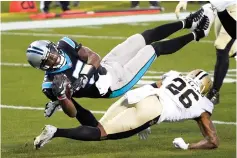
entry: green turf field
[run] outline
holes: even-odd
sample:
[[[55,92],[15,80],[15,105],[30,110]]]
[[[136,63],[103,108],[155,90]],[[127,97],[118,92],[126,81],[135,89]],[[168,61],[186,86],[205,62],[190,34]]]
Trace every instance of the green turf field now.
[[[152,133],[147,141],[140,141],[137,136],[122,140],[116,141],[92,142],[83,142],[66,139],[55,139],[40,150],[37,151],[33,149],[33,138],[41,132],[41,128],[46,124],[51,124],[60,127],[73,127],[78,126],[77,120],[69,118],[61,112],[57,112],[52,118],[44,119],[43,111],[6,109],[1,109],[2,113],[2,138],[1,147],[2,157],[11,158],[15,157],[19,158],[52,157],[63,158],[73,157],[90,158],[95,157],[104,158],[108,157],[119,158],[136,158],[157,157],[166,158],[173,157],[188,158],[192,157],[207,158],[232,158],[236,156],[236,125],[219,124],[215,124],[220,138],[220,147],[214,150],[184,151],[175,149],[172,144],[174,137],[182,137],[188,142],[195,142],[203,138],[195,122],[190,121],[170,124],[165,123],[152,127]],[[2,63],[27,63],[25,53],[28,46],[33,40],[46,39],[55,42],[61,38],[53,36],[59,34],[78,35],[87,35],[93,38],[74,38],[95,51],[103,57],[117,44],[124,40],[118,39],[97,39],[97,36],[112,36],[127,37],[133,34],[155,26],[163,24],[168,22],[155,22],[153,23],[145,23],[114,25],[110,25],[91,27],[63,28],[55,29],[45,29],[17,31],[8,31],[12,33],[29,33],[29,35],[25,36],[2,34],[2,49],[1,53],[2,57]],[[22,67],[2,66],[2,84],[2,100],[1,104],[19,106],[44,107],[47,100],[41,92],[41,85],[44,73],[29,67]],[[153,64],[150,70],[158,72],[163,71],[176,70],[186,72],[196,68],[201,68],[210,71],[214,69],[215,59],[215,49],[210,41],[214,41],[214,34],[212,31],[209,37],[200,42],[193,42],[181,50],[177,53],[172,55],[159,57]],[[225,83],[221,91],[221,103],[215,109],[213,115],[213,120],[229,122],[236,122],[236,83]],[[90,110],[106,110],[115,99],[108,100],[98,99],[80,99],[79,102]],[[30,33],[49,34],[45,37],[41,36],[33,37]],[[230,69],[236,68],[234,59],[230,59]],[[182,31],[170,37],[171,38],[187,33],[186,31]],[[148,74],[145,76],[157,76],[157,74]],[[97,118],[101,118],[102,114],[96,114]]]
[[[130,3],[129,1],[85,1],[81,1],[78,7],[69,6],[73,10],[91,11],[106,10],[112,10],[129,9],[131,4]],[[33,13],[9,13],[9,8],[10,2],[8,1],[2,1],[1,4],[1,18],[2,22],[30,20],[29,15]],[[173,1],[169,2],[162,2],[160,5],[166,9],[162,12],[166,13],[173,12],[175,7],[177,4],[177,2],[171,2]],[[201,6],[197,3],[193,3],[195,4],[189,4],[187,11],[192,11],[197,9]],[[51,3],[50,13],[51,12],[57,13],[61,13],[62,12],[60,7],[55,8],[53,5],[55,3]],[[139,4],[141,8],[147,8],[149,7],[149,3],[147,2],[140,2],[140,4]],[[38,12],[40,12],[39,5],[40,7],[40,2],[38,1],[35,3],[37,4]]]

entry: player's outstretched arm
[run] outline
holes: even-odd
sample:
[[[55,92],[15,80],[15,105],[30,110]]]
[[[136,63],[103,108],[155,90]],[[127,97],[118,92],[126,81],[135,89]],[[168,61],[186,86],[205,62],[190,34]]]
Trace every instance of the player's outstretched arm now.
[[[173,142],[174,146],[177,148],[184,149],[182,150],[193,149],[213,149],[218,147],[219,145],[219,141],[216,132],[216,130],[211,120],[210,119],[210,114],[206,112],[204,112],[200,117],[196,119],[197,122],[202,133],[204,137],[204,139],[196,143],[190,143],[192,144],[187,143],[181,138],[175,138]]]
[[[219,141],[216,130],[210,118],[210,114],[206,112],[205,112],[196,120],[199,127],[204,137],[204,139],[196,143],[191,143],[188,147],[188,149],[213,149],[218,147],[219,145]]]

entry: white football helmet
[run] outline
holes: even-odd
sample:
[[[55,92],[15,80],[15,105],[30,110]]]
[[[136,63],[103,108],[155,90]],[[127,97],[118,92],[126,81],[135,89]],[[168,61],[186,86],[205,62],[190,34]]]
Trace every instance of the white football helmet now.
[[[45,40],[39,40],[31,43],[27,50],[26,56],[27,54],[27,59],[30,65],[35,68],[43,70],[53,69],[61,67],[66,62],[64,56],[65,55],[62,55],[61,51],[58,50],[56,45],[52,42]]]

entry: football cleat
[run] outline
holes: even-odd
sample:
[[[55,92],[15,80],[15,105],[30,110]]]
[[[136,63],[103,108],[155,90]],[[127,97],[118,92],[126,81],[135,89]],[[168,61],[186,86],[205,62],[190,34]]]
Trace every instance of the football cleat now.
[[[196,37],[196,41],[198,41],[202,38],[206,36],[208,36],[209,33],[215,17],[214,13],[212,9],[208,7],[203,7],[204,9],[204,16],[198,24],[196,29],[194,30]],[[204,6],[206,6],[205,4]]]
[[[197,27],[198,23],[200,22],[204,15],[204,9],[202,8],[197,11],[198,12],[192,13],[187,17],[186,18],[184,21],[185,25],[184,28],[190,29],[193,30]]]
[[[35,149],[39,149],[45,145],[47,143],[53,138],[54,134],[57,130],[57,128],[53,126],[49,125],[45,125],[41,134],[35,138],[34,139],[34,147]]]
[[[211,5],[212,4],[205,4],[207,5],[203,5],[202,7],[204,11],[204,17],[202,17],[209,20],[203,20],[207,22],[203,22],[203,24],[201,24],[201,20],[197,27],[199,27],[199,29],[202,28],[204,30],[205,36],[208,36],[209,33],[212,25],[214,21],[215,17],[215,14]],[[200,26],[200,25],[204,25],[205,26]]]

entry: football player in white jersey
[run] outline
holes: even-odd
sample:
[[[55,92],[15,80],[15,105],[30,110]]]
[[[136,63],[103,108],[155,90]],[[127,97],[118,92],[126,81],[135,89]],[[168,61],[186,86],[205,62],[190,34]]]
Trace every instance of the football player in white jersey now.
[[[97,127],[81,126],[75,128],[65,129],[57,128],[51,125],[46,125],[41,134],[35,138],[34,145],[37,150],[54,138],[61,137],[85,141],[95,141],[120,139],[129,137],[142,131],[155,124],[158,124],[165,121],[168,122],[173,122],[192,119],[196,121],[205,139],[195,143],[185,143],[182,138],[175,138],[173,143],[176,148],[187,149],[210,149],[217,148],[219,143],[215,128],[210,118],[214,107],[212,102],[204,96],[208,93],[212,86],[212,82],[208,73],[202,70],[194,70],[187,75],[183,75],[175,71],[171,71],[163,75],[162,80],[159,81],[151,85],[147,85],[130,91],[112,105],[105,114],[99,121],[99,125]]]
[[[237,4],[236,0],[227,0],[229,1],[223,0],[211,0],[209,4],[205,4],[215,8],[217,11],[217,15],[215,19],[215,31],[216,39],[214,45],[216,49],[216,63],[214,73],[214,78],[213,87],[207,97],[215,104],[219,104],[219,92],[221,87],[223,83],[223,81],[227,73],[229,65],[229,57],[234,57],[236,58],[237,49],[236,36],[236,25],[237,15],[236,17]],[[187,1],[180,1],[178,5],[177,4],[175,12],[177,17],[178,18],[179,18],[179,14],[181,10],[181,9],[186,10],[187,6]],[[204,12],[205,8],[206,7],[202,7]]]

